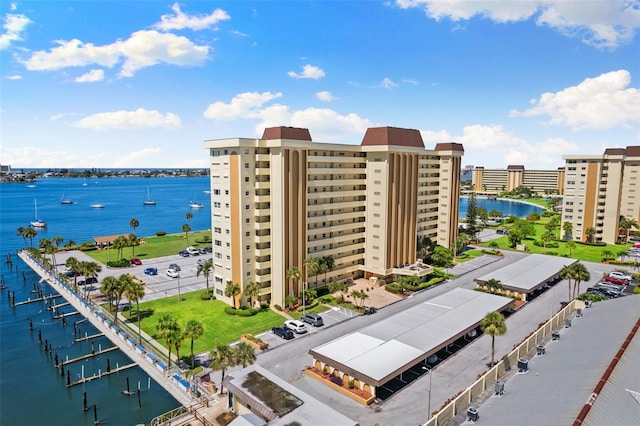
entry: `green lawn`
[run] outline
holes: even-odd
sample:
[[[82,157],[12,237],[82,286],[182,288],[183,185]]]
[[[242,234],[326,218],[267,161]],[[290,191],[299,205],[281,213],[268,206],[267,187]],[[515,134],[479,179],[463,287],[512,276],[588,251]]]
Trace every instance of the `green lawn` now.
[[[161,315],[167,313],[173,315],[183,329],[188,321],[193,319],[202,323],[204,327],[204,335],[194,342],[194,352],[198,353],[212,348],[218,344],[227,344],[240,339],[240,335],[247,333],[256,334],[280,325],[285,321],[284,317],[270,310],[261,311],[256,315],[249,317],[232,316],[225,313],[224,308],[229,306],[221,301],[213,300],[204,301],[199,298],[201,291],[196,291],[182,294],[183,301],[178,302],[176,296],[140,303],[141,317],[141,328],[153,338],[156,332],[156,325]],[[190,341],[184,341],[180,351],[181,356],[190,356]],[[131,312],[132,327],[137,328],[135,305]],[[164,339],[157,340],[164,345]]]
[[[184,233],[167,235],[160,237],[155,236],[151,237],[142,237],[140,238],[144,243],[134,247],[127,247],[122,250],[122,256],[126,258],[136,257],[142,259],[149,259],[176,254],[180,251],[185,249],[189,245],[199,248],[211,246],[211,233],[209,230],[189,232],[189,244]],[[118,251],[112,248],[103,250],[95,250],[84,252],[88,255],[101,263],[106,264],[109,259],[113,261],[118,259]],[[204,242],[206,237],[210,241]]]

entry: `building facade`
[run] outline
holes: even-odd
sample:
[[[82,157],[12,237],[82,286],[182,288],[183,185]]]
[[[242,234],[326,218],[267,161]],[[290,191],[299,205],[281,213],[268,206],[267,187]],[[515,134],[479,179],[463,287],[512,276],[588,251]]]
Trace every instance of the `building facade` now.
[[[594,240],[612,244],[618,240],[620,219],[622,217],[640,220],[640,146],[631,146],[626,148],[607,148],[602,155],[584,156],[564,156],[566,163],[566,177],[562,216],[562,222],[570,222],[572,226],[572,239],[579,241],[588,241],[588,228],[595,228]]]
[[[418,130],[385,127],[368,129],[360,146],[313,142],[307,129],[279,127],[265,129],[261,139],[238,138],[204,141],[210,155],[214,284],[216,297],[231,302],[223,293],[228,282],[239,283],[242,290],[252,281],[260,286],[259,300],[283,306],[287,295],[298,295],[304,282],[310,287],[319,287],[334,281],[347,281],[363,277],[385,277],[395,273],[403,266],[416,263],[416,239],[425,235],[444,247],[451,247],[457,236],[460,176],[463,147],[456,143],[437,144],[434,150],[426,150]],[[305,259],[331,259],[333,266],[320,274],[305,270]],[[288,279],[287,274],[295,266],[302,272],[301,280]]]
[[[505,169],[486,169],[480,166],[474,168],[472,178],[472,184],[474,191],[494,194],[506,191],[510,191],[518,187],[522,186],[526,187],[539,194],[554,194],[563,195],[565,175],[565,169],[561,167],[556,170],[528,170],[522,165],[510,165]]]

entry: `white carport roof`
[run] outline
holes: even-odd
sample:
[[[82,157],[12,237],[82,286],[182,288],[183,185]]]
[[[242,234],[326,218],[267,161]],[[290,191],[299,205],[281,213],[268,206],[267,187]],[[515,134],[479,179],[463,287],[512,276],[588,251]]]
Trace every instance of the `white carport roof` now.
[[[504,288],[519,291],[525,293],[529,293],[537,287],[549,281],[558,275],[563,266],[569,266],[578,261],[574,259],[546,255],[532,254],[503,268],[475,279],[476,282],[481,283],[493,279],[499,280]]]
[[[512,299],[476,291],[458,288],[352,333],[312,349],[309,352],[313,357],[351,376],[377,386],[381,385],[452,342],[477,326],[488,312],[503,310],[511,303]]]

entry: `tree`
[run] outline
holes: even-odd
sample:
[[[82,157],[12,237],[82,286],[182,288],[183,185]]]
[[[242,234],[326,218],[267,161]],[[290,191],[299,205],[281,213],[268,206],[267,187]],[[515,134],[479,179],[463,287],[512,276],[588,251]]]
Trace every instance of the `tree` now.
[[[29,239],[30,243],[30,246],[33,247],[33,238],[37,237],[37,232],[34,228],[30,227],[25,227],[23,233],[23,238],[28,239]]]
[[[66,241],[64,245],[65,248],[71,248],[75,245],[75,241],[70,239]]]
[[[179,350],[182,343],[184,339],[184,335],[182,331],[180,326],[178,325],[176,329],[170,331],[165,338],[166,343],[169,348],[172,346],[176,349],[176,362],[179,363],[180,357]],[[170,365],[170,358],[169,363]],[[169,355],[170,357],[170,352]]]
[[[194,341],[201,337],[204,333],[204,328],[202,323],[196,320],[191,319],[186,323],[184,334],[185,338],[190,339],[191,366],[193,370],[194,367]]]
[[[223,387],[224,379],[227,368],[232,367],[236,365],[235,360],[235,354],[233,350],[227,345],[218,345],[210,352],[211,359],[210,366],[215,370],[221,370],[222,374],[221,384],[220,389],[220,394],[223,394]]]
[[[159,319],[156,328],[156,338],[161,339],[165,339],[169,351],[168,358],[168,364],[171,365],[171,353],[172,345],[169,341],[170,339],[172,344],[175,336],[170,336],[177,330],[179,331],[180,328],[177,321],[175,317],[170,314],[163,314]]]
[[[334,257],[330,255],[331,256],[325,256],[320,259],[320,262],[322,266],[322,269],[325,275],[324,278],[324,282],[326,285],[327,281],[327,272],[329,272],[333,270],[335,266],[335,261]]]
[[[485,281],[483,285],[489,289],[491,293],[504,289],[500,281],[496,279],[492,278],[486,281]]]
[[[476,222],[477,212],[477,203],[476,196],[474,192],[472,192],[469,198],[466,217],[468,228],[467,226],[466,233],[476,238],[475,237],[478,231]]]
[[[298,297],[293,294],[290,294],[285,297],[285,306],[289,307],[289,308],[293,307],[298,300]]]
[[[185,215],[185,217],[188,223],[189,223],[192,218],[193,218],[193,214],[191,212],[187,212]]]
[[[185,234],[187,245],[188,247],[189,245],[189,241],[188,234],[191,230],[190,224],[186,223],[184,224],[183,224],[181,229]]]
[[[568,242],[567,240],[566,246],[569,250],[569,258],[570,256],[571,258],[573,249],[575,249],[577,245],[575,241],[571,240],[569,240]]]
[[[315,284],[317,289],[317,276],[320,270],[320,264],[318,259],[313,257],[308,257],[304,260],[305,272],[305,280],[303,284],[303,287],[305,282],[308,286],[308,278],[310,272],[316,276],[316,282]]]
[[[54,262],[54,267],[57,272],[57,261],[55,255],[55,254],[58,250],[61,244],[64,240],[61,236],[56,236],[51,239],[51,241],[54,246],[54,251],[52,256],[53,264]]]
[[[137,246],[138,245],[140,240],[138,239],[137,235],[132,233],[132,234],[129,235],[127,240],[128,244],[132,249],[132,257],[135,257],[135,246]]]
[[[139,344],[142,344],[141,335],[141,320],[140,316],[139,303],[140,299],[144,296],[145,292],[144,287],[139,283],[132,280],[124,282],[125,287],[124,289],[124,293],[126,297],[130,304],[135,301],[136,305],[138,327],[138,340]]]
[[[256,355],[254,350],[248,343],[242,342],[237,345],[233,348],[234,354],[234,360],[236,365],[239,364],[244,368],[252,364],[256,361]]]
[[[543,240],[544,254],[546,254],[547,244],[552,241],[553,241],[554,237],[554,235],[552,231],[546,231],[541,237],[542,242]]]
[[[561,269],[559,273],[559,277],[564,280],[568,280],[569,299],[571,299],[572,290],[571,285],[571,280],[574,279],[574,270],[570,267],[572,266],[568,266],[564,265]]]
[[[297,266],[293,266],[289,268],[288,268],[286,272],[286,276],[287,280],[299,281],[300,280],[302,276],[301,272]],[[292,295],[295,293],[292,286],[290,284],[289,288],[288,295]]]
[[[575,262],[571,267],[573,271],[574,285],[574,298],[580,294],[580,284],[582,281],[586,281],[590,280],[590,272],[586,269],[585,265],[579,262]]]
[[[633,218],[629,218],[623,217],[620,219],[619,226],[620,230],[622,230],[625,234],[625,243],[628,243],[630,230],[633,228],[640,229],[640,225],[639,225],[637,220]]]
[[[45,238],[39,241],[39,247],[45,255],[50,255],[52,264],[54,264],[53,261],[53,252],[54,254],[53,246],[50,240],[49,240]]]
[[[116,249],[118,254],[118,259],[122,259],[122,252],[124,248],[128,246],[128,240],[126,236],[120,235],[114,240],[112,244],[114,249]]]
[[[586,236],[586,242],[590,244],[593,244],[594,242],[594,238],[596,233],[596,229],[592,226],[586,228],[585,232]]]
[[[339,292],[340,294],[341,299],[344,300],[345,293],[349,292],[348,291],[348,287],[345,283],[336,281],[335,281],[329,284],[329,290],[332,294],[333,293]]]
[[[197,277],[202,273],[206,280],[206,285],[207,293],[209,293],[209,278],[210,274],[214,269],[213,260],[210,258],[203,262],[202,264],[198,265],[196,272],[196,277]]]
[[[509,232],[507,236],[511,248],[515,248],[519,243],[520,245],[522,241],[524,237],[524,236],[521,230],[513,228],[509,231]]]
[[[529,221],[520,219],[516,219],[510,232],[519,231],[523,234],[523,238],[536,235],[535,227],[533,223]]]
[[[250,281],[245,288],[243,293],[244,297],[248,298],[249,302],[249,307],[253,307],[253,299],[258,296],[258,295],[260,291],[260,285],[254,281]]]
[[[80,272],[85,278],[85,283],[88,278],[97,278],[98,274],[102,271],[102,267],[99,263],[91,261],[86,262],[82,260],[79,264]],[[85,299],[89,298],[88,297],[91,286],[89,285],[85,285]]]
[[[433,265],[443,267],[449,267],[453,265],[453,253],[448,249],[439,245],[435,247],[434,251],[431,256],[431,260]]]
[[[135,233],[136,228],[139,226],[139,222],[138,219],[134,218],[133,217],[130,221],[129,226],[133,229],[133,233]]]
[[[495,365],[494,364],[495,350],[495,337],[498,336],[503,335],[507,332],[507,328],[504,316],[500,313],[495,311],[487,313],[481,322],[481,328],[484,333],[492,337],[491,352],[491,366]]]
[[[353,299],[357,302],[359,299],[360,303],[357,304],[361,307],[366,299],[370,297],[369,296],[366,292],[359,290],[352,290],[350,294]]]
[[[73,287],[75,292],[77,292],[78,288],[77,287],[77,276],[79,272],[79,265],[80,263],[78,259],[74,257],[69,257],[65,262],[65,267],[69,269],[72,272],[74,280],[74,284]]]
[[[562,228],[564,232],[564,238],[565,240],[569,240],[572,239],[572,233],[573,225],[571,222],[565,221],[562,226]]]
[[[613,258],[613,253],[610,249],[606,248],[601,251],[601,256],[603,261],[605,261],[609,260]]]
[[[225,296],[231,298],[232,300],[233,307],[235,310],[236,306],[236,296],[237,296],[241,293],[241,289],[239,284],[232,281],[227,281],[226,287],[224,293]]]
[[[102,280],[100,288],[101,293],[108,297],[109,303],[109,311],[111,312],[113,309],[113,301],[119,284],[117,278],[111,276],[107,276]]]
[[[26,239],[25,232],[27,228],[21,226],[17,228],[16,235],[22,237],[25,244],[26,246],[27,237]]]

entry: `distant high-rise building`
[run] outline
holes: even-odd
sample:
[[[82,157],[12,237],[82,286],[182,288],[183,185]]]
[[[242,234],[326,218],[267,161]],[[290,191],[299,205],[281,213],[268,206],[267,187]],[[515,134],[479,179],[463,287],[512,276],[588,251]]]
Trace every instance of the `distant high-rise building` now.
[[[473,188],[476,192],[497,193],[511,190],[523,186],[528,188],[534,192],[543,195],[548,195],[555,194],[562,195],[564,190],[564,176],[565,172],[564,168],[560,167],[556,170],[528,170],[522,165],[510,165],[505,169],[486,169],[481,166],[475,167],[473,171],[472,184]]]
[[[562,216],[562,222],[572,222],[572,239],[579,241],[587,241],[589,232],[588,228],[594,228],[593,240],[613,244],[618,240],[620,220],[623,217],[640,221],[640,146],[630,146],[626,148],[607,148],[602,155],[573,155],[563,156],[566,162],[566,177]]]
[[[429,271],[429,266],[404,267],[417,263],[417,237],[425,236],[446,247],[451,247],[457,238],[461,160],[464,152],[461,144],[440,142],[433,150],[426,150],[418,130],[385,127],[368,129],[360,145],[348,145],[313,142],[307,129],[284,127],[266,128],[261,139],[239,138],[204,141],[210,155],[214,284],[217,298],[225,300],[224,291],[228,282],[236,282],[243,289],[252,281],[260,285],[259,300],[282,305],[287,295],[299,295],[301,282],[306,279],[311,288],[337,281],[346,281],[363,277],[373,280],[394,275],[419,275]],[[312,258],[330,266],[319,271],[305,269],[305,261]],[[289,279],[294,267],[303,275],[300,280]]]

